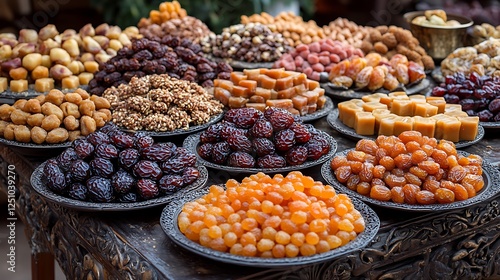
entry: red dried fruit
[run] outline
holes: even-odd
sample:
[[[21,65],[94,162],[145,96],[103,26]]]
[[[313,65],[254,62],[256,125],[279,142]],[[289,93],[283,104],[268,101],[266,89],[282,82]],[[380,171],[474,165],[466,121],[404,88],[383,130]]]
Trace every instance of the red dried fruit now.
[[[231,135],[227,140],[227,142],[232,150],[235,151],[241,151],[247,153],[251,153],[252,151],[252,142],[246,136],[242,135],[234,134],[236,135]]]
[[[153,161],[162,162],[168,160],[173,154],[173,149],[169,146],[162,143],[163,144],[154,144],[141,150],[142,159],[143,158]]]
[[[122,194],[124,194],[130,192],[135,185],[136,181],[129,173],[123,170],[119,170],[112,176],[111,181],[112,186],[115,192]]]
[[[197,150],[198,154],[204,159],[206,160],[210,160],[211,159],[213,146],[215,144],[209,143],[205,143],[201,145],[200,145]]]
[[[66,187],[67,185],[66,179],[64,174],[58,166],[56,161],[54,160],[50,160],[52,161],[48,161],[44,167],[44,172],[46,180],[46,184],[48,188],[55,192],[59,193],[63,191]]]
[[[140,196],[144,199],[146,200],[151,199],[159,195],[159,190],[157,185],[153,180],[149,179],[139,179],[137,182],[137,191]]]
[[[241,152],[237,151],[239,152],[234,152],[229,155],[227,162],[228,166],[238,167],[243,168],[250,168],[254,167],[255,163],[255,159],[249,154],[245,152]]]
[[[124,150],[119,153],[118,160],[119,166],[120,166],[125,169],[128,170],[135,165],[138,161],[140,157],[140,152],[135,149],[130,148]]]
[[[126,134],[120,134],[116,133],[111,137],[112,143],[114,143],[115,146],[122,149],[131,148],[133,147],[136,140],[136,138],[130,135]]]
[[[114,146],[110,144],[99,144],[95,147],[94,156],[95,157],[99,157],[107,159],[113,159],[118,157],[118,151],[115,146]]]
[[[292,114],[287,111],[281,110],[273,112],[271,115],[268,119],[272,125],[275,132],[276,131],[280,131],[289,128],[294,122],[294,118]]]
[[[182,175],[183,185],[187,185],[191,184],[199,178],[200,174],[199,170],[195,167],[189,167],[185,168]]]
[[[101,178],[103,177],[94,176],[87,180],[86,184],[88,192],[88,196],[91,201],[98,202],[111,202],[113,199],[113,190],[110,179]]]
[[[221,140],[221,134],[222,128],[226,126],[224,124],[219,123],[210,126],[200,134],[200,141],[203,143],[212,143],[217,142]]]
[[[183,177],[179,175],[173,175],[169,174],[164,176],[159,180],[158,187],[161,193],[166,194],[172,194],[178,191],[184,185]]]
[[[293,131],[289,129],[285,129],[285,130],[278,131],[275,135],[275,146],[278,151],[287,151],[294,146],[295,142],[295,135]]]
[[[98,132],[91,133],[91,134],[87,136],[87,141],[91,143],[91,144],[95,146],[99,144],[110,143],[111,141],[108,135],[104,133],[97,131]]]
[[[282,157],[278,155],[274,154],[270,154],[264,156],[257,159],[257,165],[261,168],[278,168],[285,167],[286,165],[286,160]]]
[[[74,148],[68,148],[62,152],[56,159],[58,163],[58,165],[61,169],[63,171],[68,171],[73,161],[79,158]]]
[[[134,176],[138,178],[144,178],[157,180],[161,178],[162,174],[162,171],[156,162],[145,160],[141,160],[134,166],[133,171]]]
[[[248,129],[248,128],[252,127],[259,118],[261,114],[259,111],[254,108],[248,107],[244,107],[246,108],[231,109],[227,111],[224,117],[224,120],[234,123],[238,128],[244,128]]]
[[[273,127],[269,121],[265,119],[261,118],[256,121],[256,122],[250,130],[250,135],[251,133],[252,137],[259,138],[267,138],[272,136],[273,132]]]
[[[297,147],[293,147],[286,153],[285,158],[287,163],[292,166],[295,165],[299,165],[304,163],[307,159],[308,155],[308,151],[306,147],[302,146],[295,146]]]
[[[324,136],[322,135],[318,135],[313,137],[310,141],[305,144],[305,146],[308,150],[308,159],[311,160],[316,160],[330,151],[330,143],[328,139]]]
[[[295,133],[295,139],[296,143],[301,144],[307,143],[311,138],[311,134],[307,128],[302,124],[295,122],[288,128],[291,130]]]
[[[75,151],[79,158],[84,159],[93,155],[94,149],[95,149],[93,145],[89,142],[85,140],[81,140],[83,141],[78,141],[78,142],[75,146]]]
[[[252,143],[253,147],[257,155],[257,156],[261,157],[269,154],[273,154],[275,152],[275,148],[274,143],[270,140],[266,138],[257,138],[252,141]]]
[[[212,154],[212,162],[213,162],[217,164],[225,164],[226,161],[231,151],[229,144],[226,142],[218,142],[220,143],[216,143],[213,145]]]
[[[334,171],[336,178],[340,183],[345,183],[351,175],[351,167],[349,166],[342,166],[340,167]]]
[[[90,176],[90,167],[88,163],[82,160],[76,160],[72,162],[71,161],[70,171],[69,172],[71,176],[71,179],[76,182],[81,181],[83,182],[85,180]]]
[[[106,178],[110,178],[114,172],[114,167],[111,161],[107,159],[101,158],[94,158],[94,159],[90,161],[89,166],[90,164],[90,169],[92,174],[98,176]]]
[[[86,186],[80,183],[72,183],[69,187],[67,192],[68,196],[74,199],[85,201],[87,198],[88,191]]]

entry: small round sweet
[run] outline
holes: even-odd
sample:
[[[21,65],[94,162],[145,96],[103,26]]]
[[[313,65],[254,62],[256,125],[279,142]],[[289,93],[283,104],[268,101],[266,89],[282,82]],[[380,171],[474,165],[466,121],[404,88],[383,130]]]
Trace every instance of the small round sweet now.
[[[240,182],[230,178],[226,183],[226,189],[216,185],[211,186],[208,193],[197,200],[186,203],[178,217],[179,230],[190,239],[212,249],[237,255],[274,258],[305,256],[326,252],[345,244],[365,229],[363,216],[354,207],[349,197],[343,194],[336,194],[332,187],[318,182],[298,171],[292,171],[285,177],[280,174],[271,177],[260,172],[245,178]]]

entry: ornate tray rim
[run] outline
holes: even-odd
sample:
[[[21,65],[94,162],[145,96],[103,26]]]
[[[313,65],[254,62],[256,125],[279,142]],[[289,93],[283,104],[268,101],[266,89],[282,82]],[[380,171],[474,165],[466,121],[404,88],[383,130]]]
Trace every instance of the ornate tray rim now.
[[[306,161],[304,164],[292,166],[288,166],[280,168],[244,168],[225,166],[217,164],[207,161],[199,156],[197,149],[199,143],[200,143],[199,139],[200,133],[190,135],[185,139],[183,143],[183,147],[194,153],[197,157],[199,163],[206,167],[226,171],[232,173],[255,173],[259,172],[270,173],[274,173],[287,172],[296,170],[300,170],[312,167],[320,164],[326,161],[334,155],[337,149],[337,143],[335,139],[331,136],[324,132],[323,133],[328,137],[330,144],[330,151],[326,154],[321,157],[317,160],[313,161]]]
[[[87,212],[102,211],[130,211],[150,208],[166,204],[178,200],[193,191],[195,191],[203,187],[206,183],[208,179],[208,170],[203,166],[197,164],[197,167],[200,172],[200,177],[192,184],[183,188],[172,195],[159,197],[153,199],[137,202],[132,202],[128,203],[122,202],[98,203],[94,202],[76,200],[71,198],[62,196],[53,192],[46,187],[41,180],[43,173],[43,168],[47,162],[44,162],[36,168],[32,174],[30,180],[32,188],[42,197],[52,202],[65,207],[75,210]]]
[[[357,134],[353,129],[348,127],[342,123],[338,118],[339,111],[337,107],[327,116],[327,123],[334,129],[343,135],[347,136],[351,138],[359,140],[364,139],[376,139],[377,136],[365,136]],[[481,124],[478,127],[478,133],[475,139],[471,141],[460,141],[455,143],[456,148],[462,148],[470,146],[475,144],[479,142],[485,136],[485,131]]]
[[[353,89],[342,90],[340,89],[335,89],[330,86],[330,83],[321,83],[321,87],[325,89],[325,93],[334,98],[345,100],[356,98],[361,98],[366,95],[371,94],[376,92],[385,93],[394,92],[383,89],[380,89],[372,92],[366,91],[357,91]],[[430,82],[427,77],[420,82],[408,88],[402,87],[398,87],[395,91],[405,91],[409,95],[417,94],[425,90],[431,86]]]
[[[223,119],[225,112],[225,110],[219,114],[212,116],[207,123],[200,125],[195,126],[191,126],[186,129],[176,129],[172,131],[159,131],[137,130],[129,130],[122,127],[118,126],[120,130],[127,132],[134,133],[143,133],[146,135],[153,137],[164,137],[181,135],[188,134],[202,130],[207,128],[211,125],[216,123]]]
[[[39,144],[38,144],[31,142],[27,143],[23,142],[19,142],[14,140],[8,140],[4,138],[0,137],[0,143],[8,146],[21,148],[30,149],[53,149],[66,148],[70,146],[72,142],[73,141],[66,141],[62,143],[52,144],[45,143]]]
[[[483,177],[485,180],[485,185],[481,191],[474,197],[463,201],[459,201],[447,204],[414,205],[406,204],[402,204],[391,202],[380,201],[360,194],[347,188],[347,187],[337,181],[330,167],[330,162],[324,163],[321,168],[321,174],[324,180],[338,191],[361,200],[372,205],[378,206],[391,209],[418,212],[425,212],[449,210],[460,209],[471,206],[493,197],[500,192],[500,172],[491,164],[483,159]],[[353,148],[338,153],[334,156],[341,155],[345,155]],[[463,151],[458,151],[458,153],[466,156],[471,154]]]
[[[208,189],[204,189],[193,192],[179,200],[174,201],[163,209],[160,219],[161,226],[165,233],[173,242],[189,251],[210,259],[226,263],[245,266],[270,268],[275,267],[284,267],[309,264],[326,261],[331,259],[340,257],[344,255],[366,247],[375,237],[380,227],[380,220],[374,210],[360,200],[355,198],[350,198],[358,211],[360,211],[365,220],[365,231],[359,234],[357,238],[343,246],[337,248],[327,252],[310,256],[304,256],[292,258],[282,258],[278,259],[270,258],[249,257],[234,255],[227,253],[219,252],[203,246],[195,242],[190,240],[181,233],[177,225],[177,218],[182,209],[182,206],[186,203],[200,197],[208,192]]]

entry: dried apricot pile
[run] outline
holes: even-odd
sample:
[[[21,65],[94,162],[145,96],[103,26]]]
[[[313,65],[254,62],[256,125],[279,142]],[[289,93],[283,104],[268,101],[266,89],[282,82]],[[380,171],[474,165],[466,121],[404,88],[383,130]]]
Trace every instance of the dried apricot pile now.
[[[475,196],[484,186],[484,181],[482,175],[482,157],[474,155],[465,156],[458,154],[453,143],[446,140],[437,141],[436,139],[423,136],[418,131],[406,131],[397,136],[379,136],[375,141],[366,139],[360,140],[357,144],[355,150],[350,150],[346,156],[335,156],[330,165],[338,181],[352,190],[369,197],[382,201],[391,201],[396,203],[419,204],[450,203],[456,201],[461,201]]]
[[[215,250],[243,256],[275,258],[306,256],[325,252],[347,244],[365,229],[365,221],[359,211],[355,209],[349,197],[344,194],[337,194],[332,187],[315,181],[311,177],[305,176],[300,172],[294,170],[285,177],[280,174],[271,177],[263,173],[258,173],[245,178],[240,183],[233,179],[229,179],[226,184],[226,190],[220,186],[214,185],[210,187],[209,193],[198,199],[185,204],[178,218],[179,229],[189,239]]]

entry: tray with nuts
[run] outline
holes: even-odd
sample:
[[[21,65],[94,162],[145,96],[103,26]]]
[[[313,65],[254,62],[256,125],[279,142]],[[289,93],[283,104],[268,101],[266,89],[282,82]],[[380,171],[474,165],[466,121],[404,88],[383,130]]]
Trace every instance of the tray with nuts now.
[[[111,105],[113,122],[123,129],[133,131],[141,131],[156,136],[165,136],[190,133],[201,129],[221,118],[224,106],[202,87],[195,83],[174,78],[166,74],[160,75],[149,75],[139,78],[134,76],[129,83],[109,88],[104,91],[103,96]]]
[[[30,29],[22,29],[17,36],[11,33],[0,34],[0,92],[3,97],[14,97],[18,93],[26,97],[32,97],[37,93],[47,92],[54,88],[65,89],[74,89],[87,84],[93,79],[94,73],[98,71],[100,64],[108,60],[118,52],[122,47],[131,45],[130,38],[140,37],[137,27],[130,27],[122,31],[118,26],[110,26],[106,24],[101,24],[95,28],[90,24],[85,25],[78,32],[72,29],[68,29],[61,33],[50,23],[38,32]]]
[[[201,43],[203,52],[217,58],[235,62],[238,61],[252,63],[260,63],[273,62],[280,58],[282,54],[289,52],[291,48],[288,42],[283,38],[282,34],[273,32],[265,25],[257,23],[249,23],[247,24],[239,24],[224,28],[221,34],[216,35],[212,34],[203,38]]]
[[[81,89],[77,89],[73,92],[64,93],[53,88],[47,95],[40,95],[35,98],[28,100],[22,99],[18,100],[12,105],[4,104],[0,106],[0,128],[1,142],[8,145],[25,148],[59,148],[82,136],[86,136],[102,126],[111,119],[110,105],[108,101],[104,98],[92,95]]]

